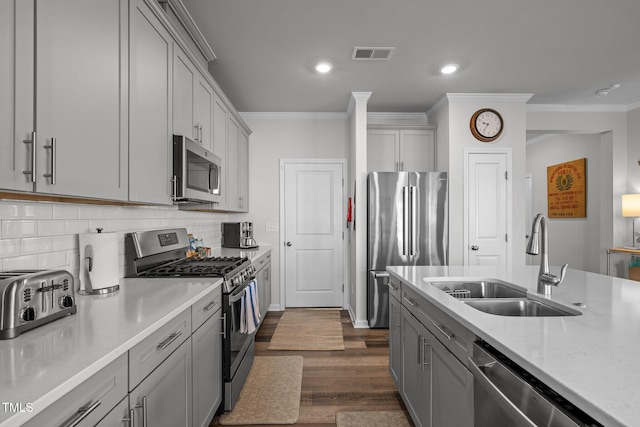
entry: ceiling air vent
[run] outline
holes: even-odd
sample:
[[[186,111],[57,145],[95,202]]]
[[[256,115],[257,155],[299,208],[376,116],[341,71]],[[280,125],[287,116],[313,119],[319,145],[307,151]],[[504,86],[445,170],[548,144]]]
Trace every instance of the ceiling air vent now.
[[[354,47],[352,57],[353,60],[389,60],[393,53],[396,47]]]

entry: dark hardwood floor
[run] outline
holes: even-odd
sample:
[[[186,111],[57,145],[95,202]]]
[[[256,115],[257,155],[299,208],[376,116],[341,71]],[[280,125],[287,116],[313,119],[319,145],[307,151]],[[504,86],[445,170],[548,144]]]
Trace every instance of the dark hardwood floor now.
[[[355,329],[352,325],[348,312],[343,310],[341,314],[345,351],[274,351],[266,349],[283,312],[268,312],[256,336],[256,356],[299,355],[304,357],[300,412],[298,424],[307,427],[336,427],[335,414],[341,411],[372,410],[406,410],[388,370],[388,329]],[[219,426],[217,415],[209,426]]]

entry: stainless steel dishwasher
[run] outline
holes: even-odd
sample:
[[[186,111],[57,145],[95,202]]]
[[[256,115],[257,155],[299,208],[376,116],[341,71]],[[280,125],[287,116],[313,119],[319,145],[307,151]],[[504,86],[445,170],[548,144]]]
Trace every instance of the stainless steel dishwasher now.
[[[602,425],[586,414],[484,341],[479,340],[474,343],[473,356],[470,360],[469,368],[474,376],[474,411],[475,427],[528,427],[543,426],[548,427],[583,426],[593,427]]]

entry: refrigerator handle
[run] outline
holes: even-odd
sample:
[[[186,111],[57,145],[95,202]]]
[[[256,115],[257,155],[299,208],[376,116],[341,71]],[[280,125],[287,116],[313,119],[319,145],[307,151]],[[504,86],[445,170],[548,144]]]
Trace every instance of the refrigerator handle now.
[[[417,205],[417,201],[416,186],[410,186],[411,204],[411,250],[410,255],[414,256],[417,255],[417,246],[416,248],[417,240],[417,211],[416,213]]]
[[[403,234],[402,251],[402,255],[407,255],[408,249],[409,231],[408,233],[409,221],[409,200],[408,187],[404,185],[402,190],[403,196]]]

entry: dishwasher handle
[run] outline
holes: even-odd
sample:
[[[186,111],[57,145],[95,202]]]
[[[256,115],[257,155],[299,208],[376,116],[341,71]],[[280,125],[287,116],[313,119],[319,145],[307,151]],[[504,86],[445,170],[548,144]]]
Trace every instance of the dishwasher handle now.
[[[480,367],[490,366],[500,362],[494,361],[480,365],[471,357],[467,358],[469,362],[468,366],[476,382],[490,395],[493,401],[497,404],[513,419],[517,426],[528,427],[537,427],[535,423],[526,416],[485,374]]]

